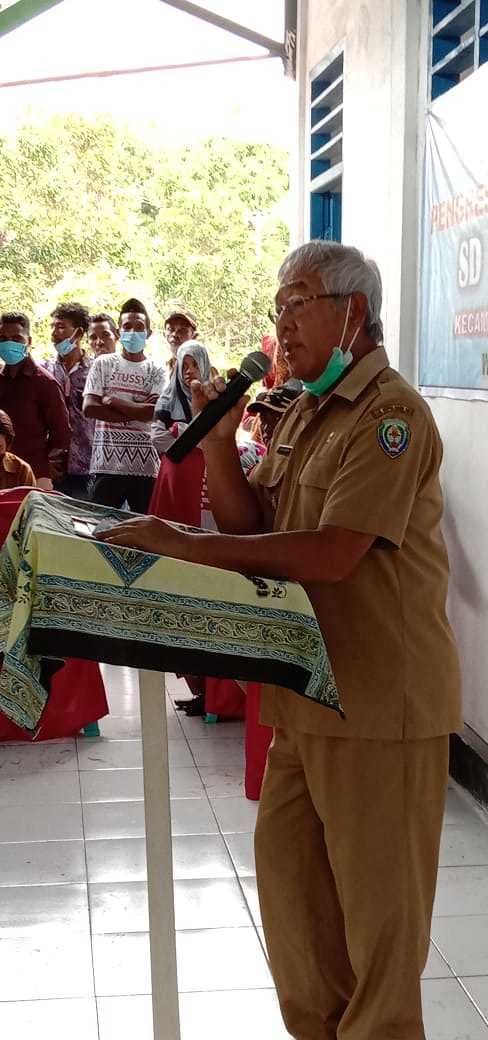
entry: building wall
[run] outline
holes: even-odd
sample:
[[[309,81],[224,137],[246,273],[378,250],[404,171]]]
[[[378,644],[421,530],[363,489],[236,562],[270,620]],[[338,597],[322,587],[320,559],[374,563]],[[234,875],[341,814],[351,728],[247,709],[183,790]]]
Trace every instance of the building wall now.
[[[309,72],[343,41],[345,50],[344,115],[343,241],[360,247],[378,262],[383,276],[385,341],[392,364],[416,385],[417,379],[419,236],[425,114],[427,90],[429,0],[302,0],[300,7],[299,59],[300,113],[299,142],[301,174],[300,192],[302,203],[299,225],[301,240],[308,238]],[[430,402],[444,441],[445,455],[442,477],[446,504],[445,531],[451,562],[451,583],[449,609],[462,659],[466,722],[488,742],[488,698],[485,693],[488,673],[488,542],[484,535],[488,510],[488,469],[486,461],[488,422],[488,404],[438,399]]]
[[[445,502],[444,528],[449,554],[451,570],[449,613],[456,635],[462,663],[464,711],[465,722],[488,743],[488,540],[486,536],[488,511],[488,403],[437,398],[429,400],[444,443],[443,486]]]

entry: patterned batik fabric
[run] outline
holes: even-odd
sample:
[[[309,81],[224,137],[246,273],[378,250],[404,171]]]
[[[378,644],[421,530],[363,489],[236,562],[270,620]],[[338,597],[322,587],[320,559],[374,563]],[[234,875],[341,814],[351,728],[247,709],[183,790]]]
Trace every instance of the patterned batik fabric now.
[[[337,711],[342,711],[322,635],[305,591],[298,584],[238,574],[104,543],[77,535],[81,525],[127,519],[128,513],[31,491],[20,507],[0,556],[0,648],[5,654],[0,680],[0,709],[14,722],[35,731],[48,696],[40,682],[40,657],[92,659],[120,665],[252,681],[276,683]]]

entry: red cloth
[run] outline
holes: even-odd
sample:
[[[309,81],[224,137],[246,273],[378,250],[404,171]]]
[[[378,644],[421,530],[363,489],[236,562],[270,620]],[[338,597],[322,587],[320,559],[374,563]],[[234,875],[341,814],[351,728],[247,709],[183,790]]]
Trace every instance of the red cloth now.
[[[35,739],[39,741],[72,737],[90,723],[97,721],[109,713],[103,681],[98,664],[91,661],[68,659],[51,680],[49,696],[41,718],[40,729]],[[32,741],[32,736],[7,718],[0,711],[0,741]]]
[[[105,690],[99,666],[96,662],[71,659],[67,659],[63,666],[55,674],[51,680],[49,696],[41,719],[40,730],[36,740],[45,740],[72,736],[85,726],[107,715],[109,711]],[[16,513],[23,500],[32,488],[26,487],[0,491],[0,545],[4,542]],[[28,741],[33,737],[12,722],[0,711],[0,741]],[[51,495],[57,492],[43,492]]]
[[[246,704],[245,743],[245,793],[247,798],[251,800],[259,800],[266,764],[268,751],[273,735],[273,728],[262,725],[259,721],[259,716],[262,684],[249,682],[247,685]]]
[[[160,518],[197,527],[201,527],[203,489],[205,468],[203,452],[199,448],[195,448],[178,464],[172,462],[163,454],[159,471],[153,490],[148,510],[150,514]]]
[[[246,697],[239,685],[233,680],[208,677],[205,680],[205,709],[207,713],[225,717],[244,718]]]

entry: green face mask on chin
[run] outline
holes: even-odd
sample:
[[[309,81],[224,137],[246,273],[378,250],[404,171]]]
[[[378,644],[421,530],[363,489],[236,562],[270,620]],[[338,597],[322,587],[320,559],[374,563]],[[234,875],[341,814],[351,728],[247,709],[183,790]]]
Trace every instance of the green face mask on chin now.
[[[318,397],[322,395],[336,383],[353,361],[353,356],[351,349],[360,330],[356,329],[347,351],[342,349],[348,323],[351,305],[351,297],[349,297],[348,305],[341,338],[340,345],[333,348],[328,362],[325,368],[319,377],[315,380],[311,382],[303,381],[305,388],[313,395]]]
[[[303,381],[305,387],[309,392],[315,396],[321,396],[336,382],[347,368],[352,362],[353,356],[350,350],[345,353],[339,347],[335,347],[325,369],[315,381],[311,382]]]

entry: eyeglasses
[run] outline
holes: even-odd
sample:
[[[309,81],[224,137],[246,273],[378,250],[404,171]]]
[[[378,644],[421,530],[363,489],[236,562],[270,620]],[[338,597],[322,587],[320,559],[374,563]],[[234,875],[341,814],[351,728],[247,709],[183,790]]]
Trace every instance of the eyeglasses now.
[[[335,298],[340,298],[343,294],[339,293],[323,293],[321,294],[316,294],[305,297],[299,296],[289,298],[285,303],[278,305],[274,308],[270,308],[268,315],[275,326],[287,311],[293,314],[298,311],[307,303],[318,299]]]

